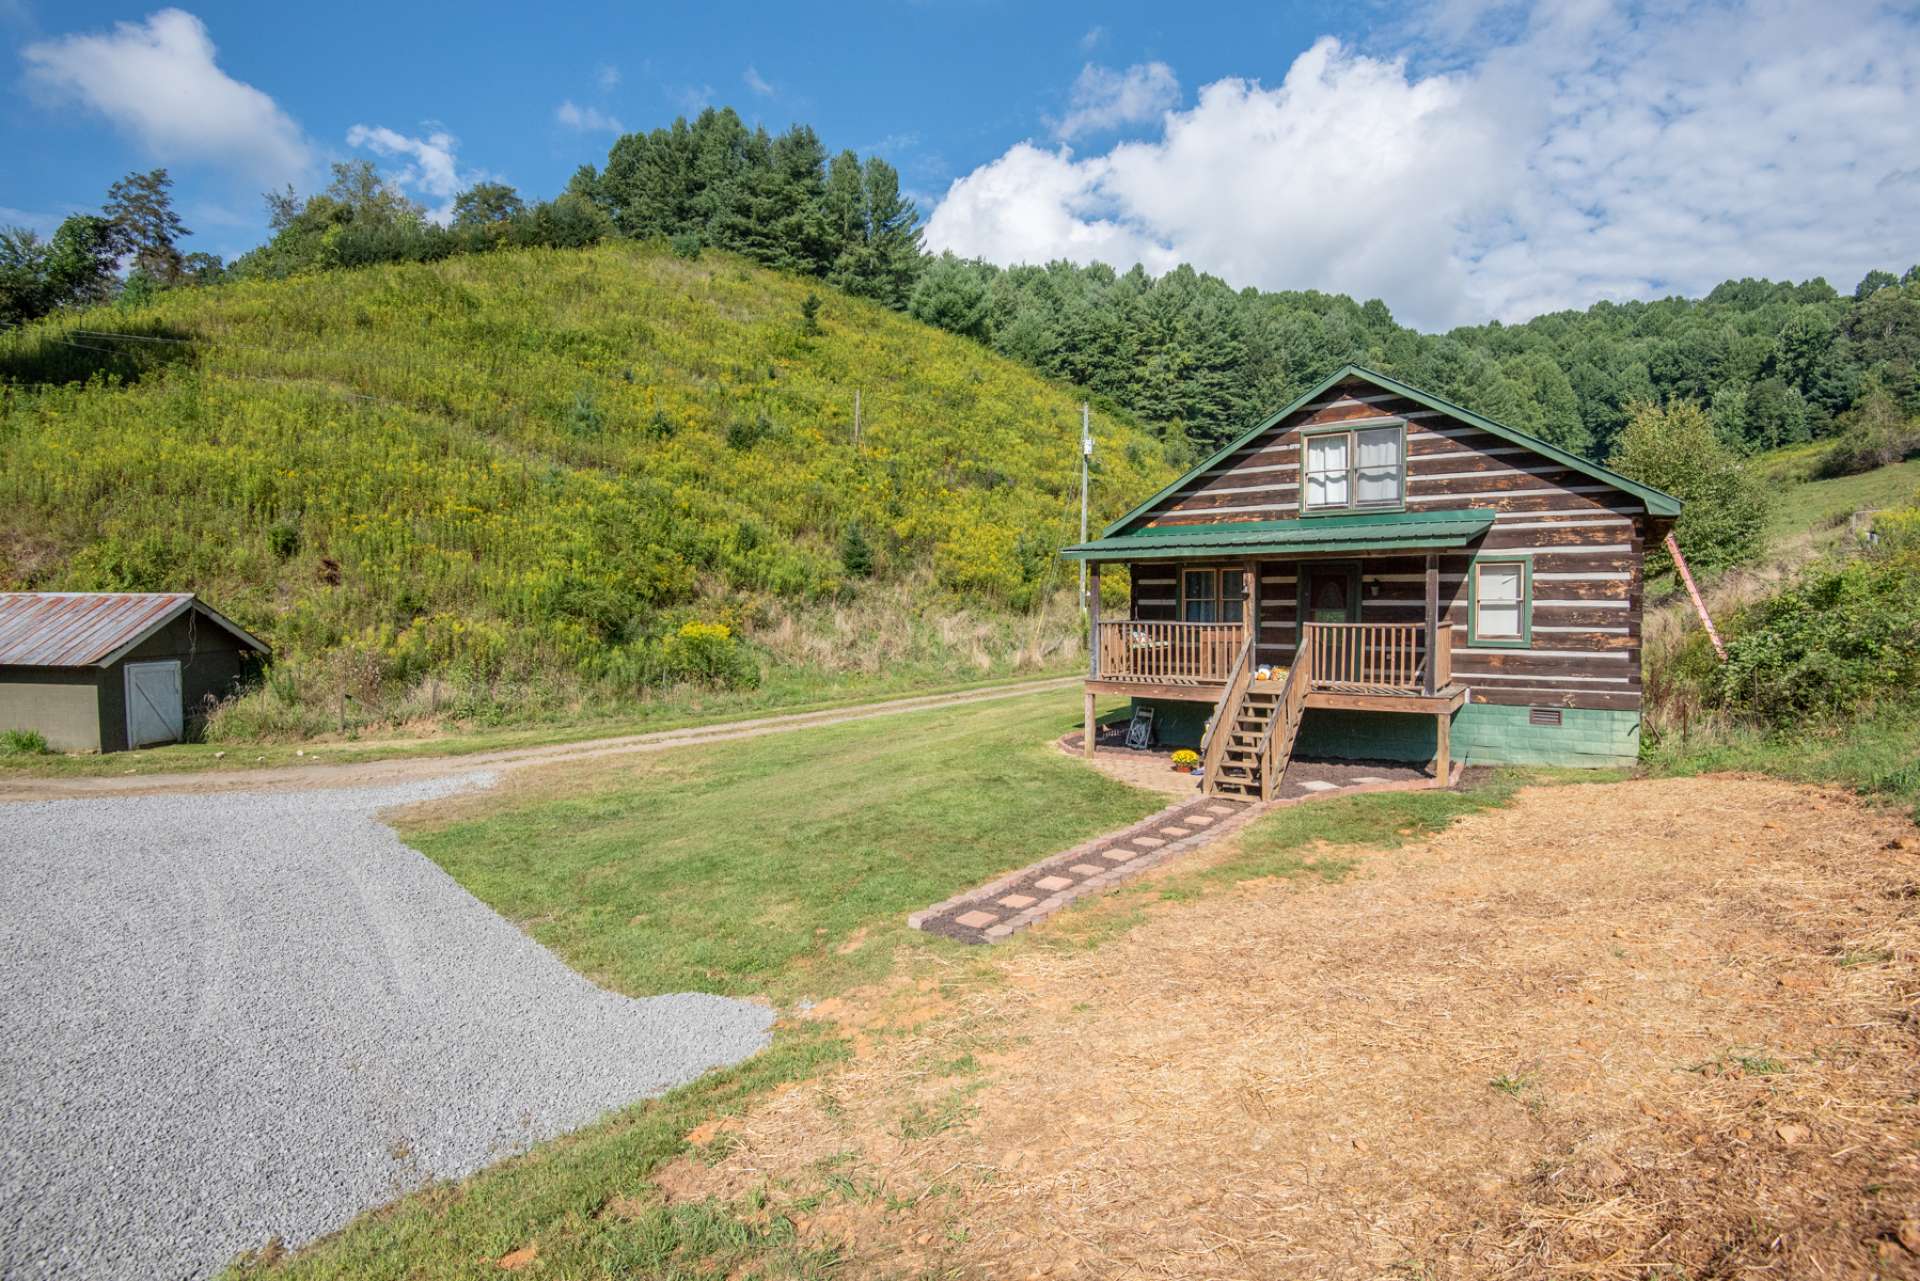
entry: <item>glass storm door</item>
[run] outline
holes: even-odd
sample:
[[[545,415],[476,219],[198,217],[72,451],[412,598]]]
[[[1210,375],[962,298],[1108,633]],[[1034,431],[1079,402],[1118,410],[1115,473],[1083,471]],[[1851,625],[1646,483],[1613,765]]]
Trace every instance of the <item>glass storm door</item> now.
[[[1303,566],[1301,577],[1304,617],[1308,623],[1340,624],[1357,622],[1359,613],[1359,573],[1356,565]],[[1323,632],[1313,637],[1316,648],[1312,666],[1316,678],[1350,682],[1357,677],[1357,657],[1348,637],[1337,633]]]
[[[1357,574],[1350,567],[1313,567],[1304,571],[1304,591],[1307,621],[1318,623],[1344,623],[1357,621],[1358,609]]]

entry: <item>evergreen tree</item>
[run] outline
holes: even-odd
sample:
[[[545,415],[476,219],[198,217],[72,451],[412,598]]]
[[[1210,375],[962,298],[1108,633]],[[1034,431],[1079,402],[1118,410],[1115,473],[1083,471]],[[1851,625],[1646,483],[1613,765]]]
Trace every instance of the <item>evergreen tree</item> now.
[[[874,571],[874,556],[862,526],[856,521],[845,526],[842,539],[841,558],[843,568],[850,577],[863,579],[871,576]]]
[[[123,254],[131,255],[133,267],[164,287],[181,282],[185,259],[176,242],[192,234],[172,206],[171,192],[172,180],[164,167],[145,172],[129,174],[110,187],[103,213],[112,224]]]
[[[912,293],[909,310],[915,318],[949,331],[983,340],[988,337],[989,295],[978,265],[958,259],[949,252],[928,265]]]

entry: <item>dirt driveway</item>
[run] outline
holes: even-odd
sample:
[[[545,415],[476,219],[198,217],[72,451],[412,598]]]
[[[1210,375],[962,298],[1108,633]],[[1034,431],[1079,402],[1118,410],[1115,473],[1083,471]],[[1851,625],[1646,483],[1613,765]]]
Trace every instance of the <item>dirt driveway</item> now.
[[[192,794],[388,786],[483,771],[496,776],[523,768],[592,760],[627,754],[668,751],[691,745],[757,737],[855,721],[1022,696],[1078,685],[1080,677],[1063,677],[949,693],[888,700],[827,710],[774,715],[619,737],[456,755],[418,755],[347,764],[328,764],[317,749],[311,763],[296,766],[220,771],[72,777],[0,776],[0,802],[125,795]]]
[[[992,1277],[1920,1277],[1920,966],[1920,835],[1910,823],[1835,795],[1771,781],[1712,778],[1537,789],[1402,851],[1370,854],[1339,884],[1263,881],[1152,910],[1145,922],[1096,950],[1046,946],[1045,933],[966,986],[871,993],[827,1013],[859,1027],[861,1054],[841,1071],[699,1135],[711,1145],[664,1172],[674,1196],[771,1194],[765,1213],[794,1216],[810,1241],[847,1243],[846,1275]]]

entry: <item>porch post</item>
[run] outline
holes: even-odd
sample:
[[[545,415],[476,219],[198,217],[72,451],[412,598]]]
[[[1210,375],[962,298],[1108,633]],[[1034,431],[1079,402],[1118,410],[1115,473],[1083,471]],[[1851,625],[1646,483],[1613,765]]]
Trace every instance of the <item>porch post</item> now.
[[[1100,562],[1087,562],[1088,578],[1088,591],[1085,603],[1090,628],[1089,645],[1089,680],[1097,679],[1100,671],[1100,607],[1101,601]],[[1096,695],[1090,686],[1084,693],[1084,716],[1083,757],[1088,760],[1094,759],[1096,733],[1095,714]]]
[[[1090,663],[1089,679],[1098,679],[1100,667],[1100,626],[1101,566],[1097,561],[1086,565],[1089,575],[1087,597],[1083,604],[1087,614],[1090,629],[1089,642]]]
[[[1248,560],[1245,566],[1246,581],[1243,592],[1243,626],[1247,629],[1252,643],[1251,662],[1254,667],[1258,667],[1259,635],[1261,612],[1260,589],[1261,567],[1257,560]]]
[[[1429,552],[1426,557],[1425,582],[1425,644],[1426,652],[1423,684],[1425,693],[1431,697],[1437,692],[1436,677],[1438,646],[1439,615],[1438,600],[1439,580],[1438,571],[1439,557],[1437,552]],[[1445,723],[1442,719],[1441,758],[1444,763],[1446,751]]]
[[[1435,777],[1431,786],[1438,788],[1445,788],[1449,785],[1450,767],[1450,732],[1451,712],[1443,710],[1436,714],[1437,746],[1435,765]]]

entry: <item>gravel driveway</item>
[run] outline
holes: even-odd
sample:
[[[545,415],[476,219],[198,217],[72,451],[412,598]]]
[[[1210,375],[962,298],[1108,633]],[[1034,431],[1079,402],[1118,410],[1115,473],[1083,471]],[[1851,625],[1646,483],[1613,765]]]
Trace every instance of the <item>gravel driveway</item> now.
[[[141,797],[0,805],[0,1276],[11,1277],[200,1277],[276,1235],[291,1245],[312,1239],[429,1178],[457,1176],[763,1047],[773,1013],[756,1005],[693,993],[634,1001],[596,988],[479,902],[375,819],[376,811],[486,781],[476,776],[377,789]]]

